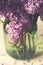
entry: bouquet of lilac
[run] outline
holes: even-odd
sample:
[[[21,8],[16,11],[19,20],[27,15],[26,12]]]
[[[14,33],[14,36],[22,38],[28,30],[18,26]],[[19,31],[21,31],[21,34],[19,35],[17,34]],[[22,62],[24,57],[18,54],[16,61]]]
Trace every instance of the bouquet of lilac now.
[[[34,46],[34,52],[35,52],[35,45],[34,45],[34,35],[36,32],[37,31],[37,20],[39,15],[42,21],[43,20],[43,0],[0,0],[0,15],[5,17],[5,22],[3,22],[4,31],[5,31],[5,33],[9,36],[10,41],[12,42],[12,45],[14,43],[15,46],[16,46],[16,48],[19,48],[17,47],[17,44],[19,41],[21,41],[19,46],[22,45],[24,50],[23,53],[24,52],[25,55],[25,49],[26,49],[26,33],[28,35],[28,40],[29,40],[29,49],[31,51],[31,42],[30,42],[30,37],[32,37],[33,46]],[[24,55],[24,56],[26,56]]]

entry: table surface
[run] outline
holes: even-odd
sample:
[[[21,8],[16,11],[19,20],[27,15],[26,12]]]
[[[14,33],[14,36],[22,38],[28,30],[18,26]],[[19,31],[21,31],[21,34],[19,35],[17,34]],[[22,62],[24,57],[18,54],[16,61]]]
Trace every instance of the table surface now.
[[[9,56],[6,52],[4,42],[3,27],[3,25],[4,24],[0,23],[0,65],[20,65],[18,64],[23,65],[43,65],[43,53],[42,53],[39,55],[27,61],[19,60],[14,59]],[[38,23],[37,23],[39,27],[38,28],[39,31],[38,31],[39,36],[41,33],[43,38],[43,26],[42,28],[43,24],[43,21],[40,21],[40,16],[38,19]],[[39,29],[40,29],[41,30],[39,30]]]

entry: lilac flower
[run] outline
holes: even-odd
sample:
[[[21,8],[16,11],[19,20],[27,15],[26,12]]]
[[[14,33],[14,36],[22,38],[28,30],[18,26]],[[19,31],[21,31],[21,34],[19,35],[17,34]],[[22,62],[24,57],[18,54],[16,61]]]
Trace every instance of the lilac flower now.
[[[13,13],[14,14],[18,8],[19,7],[18,2],[18,0],[17,1],[15,0],[0,0],[0,12],[5,16],[8,14]],[[17,5],[18,5],[18,6],[17,7]]]
[[[39,5],[40,5],[38,0],[28,0],[26,4],[24,6],[27,13],[32,14],[33,14],[37,13],[37,11],[39,7]]]
[[[2,13],[4,16],[9,16],[10,19],[12,19],[12,20],[15,19],[10,16],[12,16],[11,13],[14,15],[17,12],[17,10],[20,10],[21,6],[22,6],[22,9],[23,9],[23,7],[24,7],[25,10],[28,14],[31,14],[34,15],[35,13],[39,13],[38,9],[39,10],[40,7],[40,4],[42,4],[43,3],[43,0],[0,0],[0,13]],[[22,5],[23,5],[23,6]],[[24,11],[24,10],[23,11]]]
[[[0,0],[0,14],[3,14],[5,16],[6,19],[9,19],[11,21],[8,24],[7,23],[5,29],[9,36],[9,37],[13,42],[16,42],[19,41],[22,38],[22,35],[23,35],[23,30],[25,30],[26,28],[30,28],[33,25],[34,22],[35,21],[35,24],[34,25],[36,24],[37,21],[35,21],[35,20],[33,21],[32,19],[32,16],[34,16],[35,14],[39,14],[40,17],[42,21],[43,20],[43,0]],[[33,24],[32,21],[33,21]]]
[[[18,23],[15,24],[14,21],[12,22],[8,22],[10,23],[6,25],[6,31],[8,34],[10,39],[14,42],[20,41],[21,37],[22,39],[23,27],[21,23],[16,24]],[[11,24],[12,24],[12,25],[11,26]]]

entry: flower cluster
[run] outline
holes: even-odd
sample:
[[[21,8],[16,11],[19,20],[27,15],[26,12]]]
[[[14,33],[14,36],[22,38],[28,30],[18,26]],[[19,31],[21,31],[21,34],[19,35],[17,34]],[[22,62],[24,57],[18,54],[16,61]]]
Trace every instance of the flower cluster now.
[[[4,15],[5,17],[6,18],[10,20],[10,22],[8,24],[7,23],[5,28],[7,33],[7,32],[10,38],[14,42],[14,41],[16,42],[19,41],[22,38],[23,35],[23,30],[26,30],[27,28],[30,28],[33,25],[33,28],[37,21],[36,21],[36,17],[35,18],[33,18],[34,17],[34,15],[37,15],[38,14],[38,16],[37,17],[40,16],[41,20],[43,20],[43,0],[0,0],[0,15]],[[33,25],[34,22],[34,25]],[[33,18],[33,19],[32,18]],[[34,20],[35,19],[35,20]]]
[[[7,23],[5,29],[8,34],[10,38],[13,42],[17,42],[20,41],[21,37],[22,39],[23,33],[23,32],[27,26],[30,26],[31,22],[30,24],[30,20],[28,20],[28,18],[24,16],[23,18],[22,14],[20,18],[16,16],[13,16],[13,14],[11,12],[9,17],[8,17],[10,21],[8,24]]]
[[[6,31],[8,34],[10,38],[13,42],[17,42],[20,41],[20,40],[22,36],[22,24],[19,23],[19,26],[18,24],[14,24],[14,22],[12,23],[11,21],[10,23],[6,25]]]
[[[38,9],[39,9],[41,4],[42,4],[43,1],[41,0],[28,0],[27,4],[26,2],[24,6],[27,13],[32,14],[38,13]]]

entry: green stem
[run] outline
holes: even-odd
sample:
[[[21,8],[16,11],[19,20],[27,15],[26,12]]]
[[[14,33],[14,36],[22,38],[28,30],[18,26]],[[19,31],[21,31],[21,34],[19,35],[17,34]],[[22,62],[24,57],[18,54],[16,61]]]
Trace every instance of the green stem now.
[[[24,59],[25,58],[25,54],[26,42],[26,34],[24,30],[23,35],[23,46],[24,50],[23,48]]]
[[[28,33],[29,44],[29,50],[31,53],[31,44],[30,35]]]
[[[33,51],[35,52],[36,47],[34,41],[34,37],[32,37],[33,47]]]
[[[17,47],[15,45],[16,51],[18,56],[20,57],[20,54]]]
[[[20,52],[19,54],[17,43],[13,44],[15,43],[8,42],[13,45],[13,47],[17,48],[16,49],[17,54],[20,58]]]

